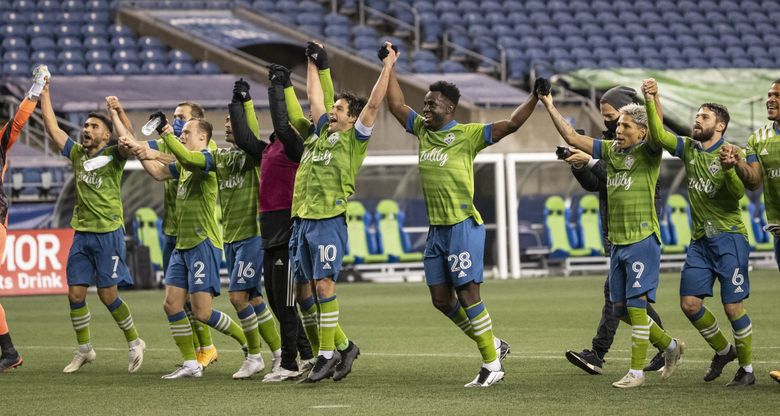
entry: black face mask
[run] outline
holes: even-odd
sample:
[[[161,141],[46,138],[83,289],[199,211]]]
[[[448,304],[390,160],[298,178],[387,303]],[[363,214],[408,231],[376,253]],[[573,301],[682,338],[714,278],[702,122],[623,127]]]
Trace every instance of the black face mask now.
[[[616,131],[618,124],[618,119],[613,119],[615,120],[609,120],[605,121],[606,130],[605,132],[605,136],[611,137],[615,137]]]

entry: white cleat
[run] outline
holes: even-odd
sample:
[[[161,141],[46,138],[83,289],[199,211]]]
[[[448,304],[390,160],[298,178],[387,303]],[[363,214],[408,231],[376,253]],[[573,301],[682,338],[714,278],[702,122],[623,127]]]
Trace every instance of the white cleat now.
[[[504,379],[505,375],[503,367],[498,371],[492,371],[482,366],[479,373],[475,379],[469,383],[465,384],[464,387],[489,387],[500,382]]]
[[[88,352],[84,353],[77,349],[74,354],[72,361],[63,369],[63,373],[73,373],[79,370],[83,365],[91,363],[96,360],[96,353],[94,349],[90,349]]]
[[[272,360],[272,363],[271,372],[275,372],[281,369],[281,360],[282,362],[281,356],[274,356]]]
[[[636,376],[629,371],[623,378],[616,382],[612,383],[612,386],[618,388],[631,388],[643,386],[645,381],[645,376],[640,377]]]
[[[142,339],[138,338],[137,340],[138,342],[136,346],[130,347],[128,354],[129,364],[128,369],[129,373],[134,373],[139,370],[143,362],[144,357],[144,353],[146,345]]]
[[[280,382],[288,380],[294,380],[298,378],[302,373],[298,371],[291,371],[283,368],[279,368],[279,369],[268,373],[264,376],[262,382]]]
[[[199,364],[194,365],[196,366],[191,366],[183,365],[171,373],[160,377],[167,380],[183,378],[197,378],[202,377],[202,371],[203,367]]]
[[[232,377],[234,379],[244,379],[249,378],[255,374],[261,372],[264,368],[264,362],[262,357],[258,355],[257,357],[253,357],[249,356],[245,359],[240,368]]]
[[[682,362],[682,355],[686,347],[685,343],[677,339],[673,339],[676,343],[675,349],[670,352],[664,352],[664,356],[665,364],[661,376],[663,380],[670,378]]]

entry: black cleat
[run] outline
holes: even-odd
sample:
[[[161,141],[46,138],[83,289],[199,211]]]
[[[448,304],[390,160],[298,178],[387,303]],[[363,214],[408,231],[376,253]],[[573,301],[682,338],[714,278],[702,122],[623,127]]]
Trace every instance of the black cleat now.
[[[736,359],[737,355],[736,348],[731,344],[729,351],[724,355],[715,354],[712,359],[711,364],[704,377],[704,382],[709,382],[714,380],[720,376],[724,367],[730,362]]]
[[[0,373],[3,373],[15,368],[22,366],[24,361],[21,355],[17,354],[13,357],[9,356],[3,356],[0,360]]]
[[[594,375],[602,374],[604,362],[595,352],[586,349],[579,353],[569,350],[568,350],[565,355],[569,362],[580,368],[589,374]]]
[[[497,355],[499,359],[499,360],[503,361],[506,357],[511,351],[511,346],[507,342],[502,339],[499,339],[500,343],[499,347],[497,349]]]
[[[664,355],[662,350],[655,355],[647,366],[642,371],[649,372],[653,372],[662,371],[664,367],[665,363]]]
[[[317,361],[305,380],[308,383],[313,383],[332,376],[333,374],[334,368],[341,359],[339,351],[335,349],[333,356],[329,359],[327,359],[323,356],[318,356]]]
[[[360,348],[350,340],[348,346],[345,350],[339,351],[341,359],[335,367],[335,370],[332,375],[333,381],[339,381],[346,377],[351,372],[354,360],[356,360],[360,354]]]
[[[756,379],[753,373],[745,371],[744,368],[740,367],[737,372],[733,380],[726,385],[728,387],[733,387],[746,386],[755,384]]]

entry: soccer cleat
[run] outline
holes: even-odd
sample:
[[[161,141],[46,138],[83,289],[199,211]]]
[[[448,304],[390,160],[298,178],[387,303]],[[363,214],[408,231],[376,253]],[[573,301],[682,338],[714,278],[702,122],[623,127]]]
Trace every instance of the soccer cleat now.
[[[183,365],[179,367],[174,371],[161,377],[163,379],[169,380],[173,379],[186,378],[197,378],[202,377],[203,368],[201,364],[196,364],[198,365],[192,366]]]
[[[663,351],[659,351],[652,359],[648,365],[642,371],[648,372],[652,372],[663,371],[664,365],[665,363]]]
[[[8,356],[3,356],[0,360],[0,373],[3,373],[15,368],[22,366],[24,361],[21,355],[17,354],[16,357],[12,358]]]
[[[569,350],[565,354],[565,355],[569,362],[580,368],[589,374],[596,375],[602,374],[604,362],[595,352],[586,349],[579,353]]]
[[[623,378],[611,384],[613,387],[625,389],[628,388],[633,388],[643,386],[645,381],[645,376],[640,377],[636,376],[629,371]]]
[[[142,339],[138,338],[138,344],[130,348],[128,354],[129,364],[128,369],[129,373],[133,373],[140,369],[143,362],[144,357],[144,353],[146,345]]]
[[[360,354],[360,348],[350,340],[348,346],[345,350],[340,351],[341,358],[340,362],[336,366],[333,375],[333,381],[339,381],[346,377],[351,372],[353,364]]]
[[[474,387],[489,387],[496,384],[500,382],[504,379],[505,375],[502,365],[501,370],[497,371],[492,371],[484,367],[481,367],[480,371],[476,378],[469,383],[468,383],[463,386],[469,388]]]
[[[84,353],[77,349],[72,360],[63,370],[64,373],[73,373],[79,370],[84,364],[88,364],[92,362],[96,359],[96,353],[94,349],[90,349],[88,352]]]
[[[279,369],[268,373],[264,376],[262,382],[280,382],[290,380],[295,380],[302,374],[298,371],[294,371],[283,368],[279,368]]]
[[[282,362],[281,356],[277,356],[273,357],[272,362],[271,372],[275,372],[281,369],[281,360]]]
[[[664,353],[664,360],[665,362],[661,377],[665,380],[666,379],[670,378],[675,371],[681,363],[683,353],[686,346],[682,341],[678,339],[673,339],[676,343],[675,349],[670,352],[666,351]]]
[[[499,339],[500,344],[498,348],[496,348],[497,357],[498,357],[502,362],[511,351],[511,346],[507,342],[502,339]]]
[[[315,365],[309,373],[305,381],[309,383],[317,382],[328,377],[332,376],[334,368],[341,359],[339,351],[335,350],[332,357],[328,359],[321,355],[317,357],[317,361]]]
[[[215,347],[216,346],[212,346],[207,348],[201,348],[199,352],[196,355],[196,359],[199,364],[205,369],[207,367],[212,363],[218,361],[218,353]]]
[[[743,386],[754,385],[756,381],[755,376],[752,372],[748,372],[742,367],[740,367],[734,377],[733,380],[726,385],[728,387],[734,387]]]
[[[704,377],[704,382],[709,382],[714,380],[720,376],[724,367],[730,362],[737,358],[737,354],[736,349],[734,345],[730,345],[729,351],[724,355],[720,355],[715,353],[712,359],[711,364]]]
[[[780,383],[780,371],[776,370],[770,372],[770,377],[775,381],[779,383]]]
[[[240,368],[237,372],[233,374],[232,379],[247,379],[263,370],[265,365],[262,356],[258,355],[256,358],[248,356],[243,362]]]

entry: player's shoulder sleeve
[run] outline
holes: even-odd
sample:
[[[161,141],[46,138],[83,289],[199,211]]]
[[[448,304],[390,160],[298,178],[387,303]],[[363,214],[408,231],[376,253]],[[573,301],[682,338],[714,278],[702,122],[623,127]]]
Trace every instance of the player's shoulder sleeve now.
[[[411,110],[408,115],[405,124],[405,128],[407,132],[414,135],[419,137],[420,134],[424,128],[424,119],[417,113],[413,110]]]
[[[317,122],[316,129],[316,134],[320,135],[322,133],[323,129],[327,127],[328,121],[328,114],[326,113],[321,116]]]
[[[181,168],[178,162],[172,162],[167,165],[173,179],[179,179],[180,174],[180,170]]]
[[[373,127],[366,126],[362,123],[360,119],[358,119],[355,124],[354,129],[355,127],[355,134],[357,139],[365,141],[369,139],[373,131]]]
[[[66,142],[62,150],[62,155],[70,159],[70,160],[74,160],[82,151],[82,145],[76,142],[69,137]]]
[[[606,161],[610,160],[612,149],[613,140],[605,140],[593,138],[593,153],[592,155],[594,159],[601,159]]]
[[[745,150],[746,158],[747,163],[754,163],[758,162],[758,154],[759,154],[757,137],[762,127],[752,133],[750,137],[748,138]]]
[[[216,151],[209,149],[204,149],[200,151],[205,156],[205,167],[202,171],[203,174],[207,174],[211,172],[215,172],[216,170],[215,155]]]
[[[112,161],[117,167],[122,168],[126,165],[127,159],[119,150],[119,145],[111,145],[105,148],[103,153],[108,156],[112,156]]]
[[[493,124],[491,123],[483,124],[485,123],[467,123],[467,124],[458,125],[465,137],[472,145],[476,153],[493,144],[492,133]]]
[[[689,148],[691,150],[691,138],[682,136],[677,136],[677,143],[674,151],[672,155],[683,160],[686,160]]]

